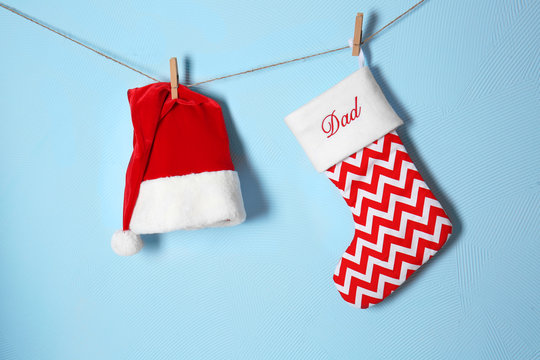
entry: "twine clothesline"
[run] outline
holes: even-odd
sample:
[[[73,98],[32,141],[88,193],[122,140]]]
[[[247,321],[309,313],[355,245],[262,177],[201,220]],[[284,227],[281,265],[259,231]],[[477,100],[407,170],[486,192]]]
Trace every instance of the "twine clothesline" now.
[[[127,64],[83,43],[68,36],[44,24],[39,21],[28,16],[0,2],[0,7],[5,9],[52,32],[85,48],[93,52],[142,75],[156,82],[160,82],[159,80]],[[194,87],[203,84],[227,78],[233,77],[274,67],[318,56],[343,50],[349,48],[349,45],[337,48],[328,50],[300,57],[267,65],[258,67],[240,72],[213,78],[192,84],[186,85],[188,87]],[[361,45],[365,44],[382,31],[410,12],[426,0],[420,0],[414,5],[366,38],[362,40]]]

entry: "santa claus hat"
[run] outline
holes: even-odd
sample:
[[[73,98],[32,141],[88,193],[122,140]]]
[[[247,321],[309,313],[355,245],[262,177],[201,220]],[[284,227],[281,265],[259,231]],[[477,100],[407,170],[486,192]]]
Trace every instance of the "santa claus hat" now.
[[[139,234],[170,232],[175,230],[237,225],[246,220],[238,175],[234,168],[230,155],[228,138],[221,108],[217,102],[180,85],[178,99],[171,99],[169,83],[157,83],[127,91],[134,129],[133,153],[127,169],[123,214],[123,229],[116,232],[112,237],[111,246],[117,254],[125,256],[137,253],[144,246]]]

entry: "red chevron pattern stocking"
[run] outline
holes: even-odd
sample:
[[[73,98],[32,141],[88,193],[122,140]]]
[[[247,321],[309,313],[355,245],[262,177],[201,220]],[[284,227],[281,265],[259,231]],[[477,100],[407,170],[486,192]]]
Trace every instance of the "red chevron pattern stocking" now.
[[[446,214],[420,175],[395,131],[393,131],[328,169],[326,173],[330,180],[337,186],[352,211],[355,224],[354,239],[342,257],[335,271],[334,282],[343,299],[356,307],[366,308],[381,301],[396,289],[417,269],[434,255],[445,243],[452,231],[452,226]]]
[[[334,275],[334,282],[342,297],[355,307],[366,308],[383,300],[438,251],[447,240],[452,230],[452,226],[447,216],[415,167],[395,130],[404,123],[391,107],[368,67],[364,66],[320,95],[287,116],[285,121],[303,148],[317,171],[324,172],[338,188],[352,211],[355,227],[354,238],[339,262]]]

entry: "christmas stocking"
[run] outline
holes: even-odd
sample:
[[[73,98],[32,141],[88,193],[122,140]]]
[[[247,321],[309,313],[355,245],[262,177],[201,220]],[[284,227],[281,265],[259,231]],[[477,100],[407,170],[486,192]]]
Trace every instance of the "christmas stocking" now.
[[[396,289],[417,269],[434,255],[445,243],[451,232],[452,226],[446,214],[418,172],[395,130],[402,122],[388,103],[368,67],[363,67],[330,89],[286,117],[285,121],[304,149],[316,169],[326,174],[339,190],[351,209],[355,230],[352,242],[340,260],[334,274],[334,282],[343,299],[356,307],[366,308],[381,301]]]

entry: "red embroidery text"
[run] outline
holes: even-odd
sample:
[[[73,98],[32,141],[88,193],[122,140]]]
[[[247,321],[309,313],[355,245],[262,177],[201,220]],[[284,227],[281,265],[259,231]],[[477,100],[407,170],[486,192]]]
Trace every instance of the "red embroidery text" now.
[[[351,122],[358,118],[361,112],[361,105],[359,108],[357,102],[357,97],[355,97],[355,101],[354,108],[348,113],[346,113],[340,117],[335,115],[335,110],[333,110],[331,114],[328,115],[323,118],[321,126],[323,133],[327,134],[327,138],[329,138],[335,134],[336,134],[339,129],[346,126]]]

